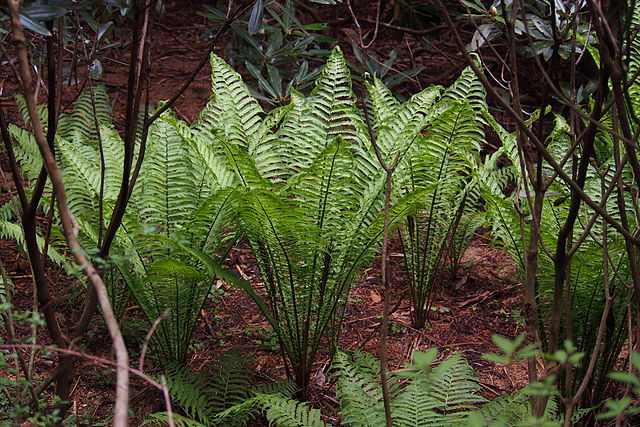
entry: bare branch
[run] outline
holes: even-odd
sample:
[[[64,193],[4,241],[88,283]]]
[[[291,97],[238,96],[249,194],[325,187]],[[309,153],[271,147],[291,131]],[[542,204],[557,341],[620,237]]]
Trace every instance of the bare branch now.
[[[111,307],[106,288],[100,276],[91,262],[86,256],[82,247],[77,241],[78,225],[68,206],[64,183],[54,156],[48,142],[42,126],[37,108],[37,102],[28,57],[24,32],[19,17],[20,2],[16,0],[10,0],[9,5],[11,16],[13,37],[19,61],[19,69],[22,79],[24,94],[30,117],[35,139],[39,147],[47,173],[52,182],[62,223],[64,237],[76,262],[82,269],[89,283],[95,288],[105,321],[115,348],[116,358],[118,363],[117,376],[116,403],[114,417],[114,426],[121,427],[128,425],[128,355],[120,329]]]

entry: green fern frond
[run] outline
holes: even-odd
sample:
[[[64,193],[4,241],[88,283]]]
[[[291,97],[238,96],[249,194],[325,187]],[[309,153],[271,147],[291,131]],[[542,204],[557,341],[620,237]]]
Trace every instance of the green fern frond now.
[[[12,240],[16,242],[20,247],[25,248],[24,234],[21,226],[17,223],[13,221],[8,221],[0,220],[0,238]],[[59,265],[68,267],[70,268],[64,256],[61,255],[55,248],[49,245],[47,254],[52,261]],[[44,250],[44,239],[40,236],[36,237],[40,251]]]
[[[147,267],[147,276],[142,278],[135,278],[129,286],[135,298],[149,320],[159,318],[165,310],[170,310],[167,318],[161,321],[154,336],[154,342],[161,352],[163,361],[168,362],[173,361],[184,362],[195,323],[200,314],[200,310],[210,290],[211,282],[201,271],[175,258],[167,257],[151,261]]]
[[[629,25],[627,30],[631,41],[629,48],[628,54],[629,72],[625,74],[635,79],[629,87],[629,100],[632,102],[633,112],[636,117],[640,114],[640,87],[637,76],[640,69],[640,36],[638,33],[638,28],[640,28],[640,8],[636,2],[631,2],[630,5],[632,5],[630,13]]]
[[[219,57],[212,54],[210,60],[212,72],[212,85],[213,95],[197,121],[192,125],[196,132],[211,136],[218,131],[222,131],[225,139],[232,144],[246,148],[256,136],[260,135],[260,125],[261,119],[264,114],[258,103],[250,94],[239,75]]]
[[[472,214],[463,214],[450,238],[447,254],[450,259],[450,269],[452,277],[456,277],[461,260],[464,253],[474,236],[476,231],[484,224],[485,216],[481,213],[474,213]]]
[[[456,353],[438,364],[428,375],[425,385],[431,398],[438,403],[433,407],[443,413],[455,413],[475,408],[475,403],[484,402],[484,399],[476,393],[480,388],[474,371],[464,357],[460,354]]]
[[[190,143],[198,158],[194,160],[196,172],[200,171],[202,174],[203,185],[210,190],[214,190],[234,186],[237,181],[236,175],[228,165],[223,151],[211,145],[211,141],[201,135],[192,135],[186,138]]]
[[[29,181],[35,181],[43,165],[42,158],[35,138],[31,132],[20,128],[12,124],[9,125],[9,130],[16,143],[13,146],[15,153],[16,159],[19,164],[21,171],[27,175]]]
[[[367,93],[368,93],[367,103],[370,115],[374,118],[371,124],[375,133],[379,134],[382,126],[388,126],[388,124],[397,120],[397,115],[402,109],[400,102],[395,97],[389,88],[378,78],[374,78],[372,82],[366,82]]]
[[[382,400],[382,391],[379,381],[380,370],[378,361],[368,353],[355,352],[350,356],[342,352],[336,352],[333,363],[334,375],[338,376],[337,387],[337,397],[340,402],[339,412],[342,417],[342,422],[347,425],[359,426],[380,425],[385,425],[385,418]]]
[[[96,160],[99,156],[96,149],[91,146],[83,144],[77,132],[72,140],[58,139],[59,156],[62,164],[61,169],[69,201],[69,207],[74,215],[94,213],[97,219],[99,195],[100,197],[100,172],[99,167],[96,167]]]
[[[198,194],[198,189],[190,154],[189,147],[170,123],[171,118],[162,116],[151,126],[146,154],[138,184],[133,191],[141,209],[142,222],[159,227],[167,237],[182,226],[187,220],[188,213],[194,210]]]
[[[310,96],[315,115],[321,120],[324,132],[317,136],[320,141],[318,148],[324,148],[324,145],[339,136],[349,143],[362,144],[360,136],[358,132],[364,125],[356,107],[355,97],[352,90],[350,72],[340,48],[336,46],[332,51],[322,71],[320,78],[316,81],[316,85]]]
[[[169,364],[166,368],[166,373],[167,389],[169,390],[173,405],[182,409],[191,419],[196,420],[203,425],[210,425],[209,420],[214,417],[215,413],[212,409],[212,404],[211,400],[212,390],[204,375],[198,375],[189,368],[180,364]]]
[[[23,94],[19,94],[14,97],[19,111],[26,126],[30,128],[31,120],[28,107]],[[46,104],[41,104],[36,106],[36,108],[42,121],[46,122],[45,118],[48,117],[48,109]],[[42,123],[46,133],[46,123]]]
[[[97,144],[97,137],[96,122],[99,126],[102,124],[110,124],[112,121],[112,111],[110,101],[104,85],[91,85],[83,90],[75,101],[73,109],[70,113],[61,115],[58,123],[57,132],[57,136],[61,138],[71,138],[76,133],[80,134],[86,143]]]
[[[197,374],[187,367],[181,364],[168,364],[166,370],[167,387],[174,405],[187,415],[181,421],[197,423],[193,425],[214,426],[231,426],[242,425],[252,414],[245,402],[249,399],[250,371],[247,359],[242,357],[238,351],[232,350],[224,354],[213,364],[211,372]],[[165,418],[166,413],[155,413],[148,421]],[[238,407],[244,405],[242,410]]]
[[[250,378],[250,369],[249,365],[250,359],[237,350],[232,350],[223,354],[216,362],[213,366],[213,370],[211,376],[214,381],[209,381],[210,385],[210,392],[212,392],[210,408],[218,413],[245,400],[249,396]]]
[[[208,427],[208,424],[203,424],[196,421],[188,417],[186,417],[177,413],[173,412],[172,417],[175,427]],[[142,425],[159,423],[161,425],[168,425],[169,419],[167,412],[158,412],[149,415],[142,423]]]
[[[413,380],[407,384],[393,401],[392,412],[394,426],[401,427],[426,426],[447,426],[462,425],[458,416],[451,414],[444,414],[435,410],[432,396],[427,391],[421,380]]]
[[[293,381],[287,380],[288,381],[270,382],[254,387],[250,389],[251,392],[257,394],[279,394],[285,397],[293,397],[298,390],[298,386]]]
[[[263,411],[268,421],[278,427],[324,427],[326,425],[322,419],[320,411],[314,408],[309,408],[307,404],[283,396],[279,394],[268,394],[270,395],[257,394],[255,399],[259,401],[263,409]]]
[[[476,114],[480,115],[480,119],[482,119],[481,114],[489,109],[486,103],[486,92],[482,84],[470,66],[465,68],[456,80],[445,92],[443,96],[453,100],[463,101],[469,104]],[[477,66],[481,66],[480,58],[476,55],[472,53],[472,59]]]

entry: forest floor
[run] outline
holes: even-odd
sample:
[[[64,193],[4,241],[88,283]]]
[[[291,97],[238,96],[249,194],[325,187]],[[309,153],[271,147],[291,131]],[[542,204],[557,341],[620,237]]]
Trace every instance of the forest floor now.
[[[461,264],[466,268],[452,277],[445,277],[437,288],[427,328],[418,331],[411,326],[408,291],[397,241],[393,242],[389,257],[393,296],[388,352],[392,369],[398,368],[410,360],[412,351],[438,347],[443,355],[461,351],[478,374],[483,395],[489,399],[518,389],[526,383],[526,367],[520,363],[508,366],[497,365],[482,358],[484,352],[498,352],[491,340],[492,333],[513,338],[523,332],[519,283],[510,257],[493,244],[490,236],[478,233],[467,250]],[[189,365],[196,371],[204,371],[223,352],[234,348],[251,357],[256,372],[265,379],[282,379],[286,375],[280,353],[271,349],[268,324],[253,302],[243,291],[221,284],[224,294],[216,303],[208,302],[203,309],[189,356]],[[201,2],[166,1],[166,12],[159,16],[153,32],[153,53],[150,101],[155,103],[168,97],[176,91],[200,59],[208,44],[198,39],[211,23],[194,13],[202,9]],[[382,28],[371,48],[384,58],[391,49],[398,49],[398,58],[394,65],[400,71],[422,64],[427,68],[415,81],[406,83],[403,88],[411,93],[432,84],[449,85],[464,67],[447,30],[442,27],[424,36],[432,48],[427,50],[411,33],[395,39]],[[351,292],[340,339],[340,348],[344,350],[360,349],[378,355],[378,328],[382,311],[382,285],[378,258],[373,266],[365,271]],[[79,362],[78,376],[73,388],[73,410],[91,426],[108,416],[113,407],[113,372],[89,359]],[[127,93],[128,45],[124,43],[107,51],[103,78],[113,104],[116,125],[122,127]],[[13,241],[0,240],[0,259],[16,286],[13,304],[19,310],[30,310],[34,303],[30,270],[25,254],[20,252]],[[71,327],[80,315],[83,289],[54,264],[47,262],[46,272],[51,284],[63,327]],[[173,108],[178,116],[191,123],[210,97],[210,69],[206,66]],[[336,404],[327,371],[328,359],[324,353],[318,361],[312,383],[311,404],[322,409],[330,421],[335,421]],[[131,390],[131,406],[135,414],[132,425],[138,425],[146,414],[164,409],[161,394],[133,376]],[[259,273],[247,244],[240,244],[231,254],[226,264],[234,272],[261,287]],[[133,304],[126,310],[122,327],[131,348],[138,348],[148,328],[141,311]],[[111,359],[109,338],[97,315],[82,346],[87,353]],[[8,200],[14,191],[4,151],[0,155],[0,173],[5,177],[0,182],[0,205]],[[20,122],[10,88],[18,87],[11,73],[5,71],[6,80],[2,103],[8,109],[11,122]],[[348,24],[331,34],[352,58],[349,39],[353,34],[353,24]],[[53,356],[39,355],[35,367],[36,375],[47,376],[55,362]],[[360,16],[375,18],[374,2],[364,2],[357,11]],[[47,345],[50,341],[44,328],[38,328],[37,343]],[[159,368],[149,361],[146,373],[157,373]],[[23,327],[17,331],[19,336],[30,336],[29,328]],[[72,94],[63,100],[68,104],[74,99]],[[138,352],[134,350],[130,359],[137,360]],[[330,12],[326,21],[335,19]],[[363,24],[366,31],[373,25]],[[215,51],[224,56],[222,48]]]

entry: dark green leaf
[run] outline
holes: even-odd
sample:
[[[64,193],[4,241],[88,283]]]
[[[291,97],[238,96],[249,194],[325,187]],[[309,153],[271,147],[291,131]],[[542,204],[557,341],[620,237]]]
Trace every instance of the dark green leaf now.
[[[109,21],[105,23],[104,23],[97,32],[96,40],[98,44],[99,43],[112,32],[115,26],[114,25],[113,21]]]
[[[34,32],[41,34],[45,36],[51,36],[51,34],[47,28],[43,24],[32,18],[27,14],[21,13],[20,16],[20,20],[23,26],[28,29]]]
[[[254,4],[251,9],[250,15],[247,26],[247,30],[250,35],[254,35],[258,33],[261,27],[263,19],[264,11],[264,5],[262,0],[257,0]]]
[[[53,20],[62,16],[66,13],[65,9],[61,7],[57,7],[45,4],[33,4],[22,8],[21,13],[27,15],[32,19],[40,22]]]

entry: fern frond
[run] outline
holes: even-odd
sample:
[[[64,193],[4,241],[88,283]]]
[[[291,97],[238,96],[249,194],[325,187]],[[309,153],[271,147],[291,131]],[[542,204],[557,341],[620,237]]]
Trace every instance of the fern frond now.
[[[293,381],[287,380],[288,381],[270,382],[251,388],[250,391],[256,394],[279,394],[285,397],[293,397],[298,390],[298,386]]]
[[[212,72],[212,85],[213,95],[197,121],[192,125],[196,132],[202,133],[211,137],[215,132],[222,131],[225,139],[234,145],[246,148],[256,136],[260,135],[260,123],[263,112],[257,101],[253,98],[237,73],[218,56],[212,54],[210,60]]]
[[[167,389],[169,390],[173,404],[179,406],[191,419],[196,420],[203,425],[210,425],[209,420],[216,414],[211,408],[211,390],[205,376],[196,374],[189,368],[180,364],[169,364],[166,368]]]
[[[24,234],[22,228],[18,223],[11,221],[0,220],[0,238],[12,240],[16,242],[20,247],[25,248]],[[47,254],[52,261],[59,265],[70,268],[64,256],[61,255],[55,248],[49,245]],[[44,239],[40,236],[36,236],[37,242],[41,252],[44,248]]]
[[[444,413],[454,413],[475,408],[474,403],[483,402],[483,398],[475,393],[480,389],[475,372],[461,354],[457,353],[441,362],[429,373],[426,386],[429,394],[433,400],[439,403],[434,408]]]
[[[21,171],[27,175],[30,181],[35,181],[43,165],[42,158],[35,138],[31,132],[20,128],[10,123],[9,127],[9,131],[16,142],[13,146],[17,160],[19,164]]]
[[[175,427],[207,427],[210,425],[200,423],[188,417],[186,417],[177,413],[173,412],[172,417]],[[159,423],[162,425],[168,425],[169,418],[167,412],[158,412],[149,415],[142,423],[142,425]]]
[[[336,46],[331,53],[322,72],[321,77],[316,81],[316,85],[310,96],[315,114],[322,122],[324,132],[317,137],[322,141],[317,148],[324,148],[324,145],[339,136],[349,143],[360,144],[361,140],[357,130],[364,125],[356,107],[355,97],[352,90],[350,72],[340,48]]]
[[[158,258],[148,264],[147,271],[147,276],[142,278],[130,277],[133,282],[128,283],[133,295],[149,320],[154,320],[160,317],[165,310],[169,310],[169,316],[160,323],[154,336],[154,342],[162,353],[162,359],[165,363],[173,361],[184,362],[194,326],[211,286],[211,281],[200,271],[173,257]]]
[[[482,119],[482,113],[488,110],[486,102],[486,92],[482,84],[470,66],[464,69],[456,80],[444,93],[444,98],[447,98],[468,103],[476,114]],[[478,55],[472,54],[472,59],[478,67],[482,65]]]
[[[255,399],[259,401],[261,406],[268,421],[278,427],[325,427],[326,425],[322,420],[320,410],[313,408],[309,408],[307,404],[283,396],[279,394],[268,394],[270,395],[257,394]]]
[[[384,407],[382,401],[382,391],[379,382],[379,363],[371,354],[360,352],[354,352],[352,357],[342,352],[336,352],[333,363],[334,375],[338,376],[337,387],[337,397],[340,402],[339,412],[342,417],[342,422],[347,425],[360,426],[385,425]]]
[[[149,132],[147,151],[138,183],[133,192],[141,209],[142,222],[156,226],[167,236],[176,231],[187,221],[189,212],[194,210],[198,194],[198,184],[195,179],[193,166],[189,147],[170,123],[172,117],[167,112],[153,124]]]
[[[237,350],[232,350],[223,354],[214,364],[209,387],[210,388],[211,398],[210,408],[217,413],[242,402],[249,396],[250,376],[251,371],[249,365],[250,359]]]
[[[97,144],[97,135],[96,122],[98,125],[112,123],[112,111],[110,101],[104,85],[91,85],[82,91],[76,100],[72,111],[67,114],[61,114],[58,124],[57,131],[57,136],[61,138],[71,138],[74,134],[78,133],[86,143]]]

